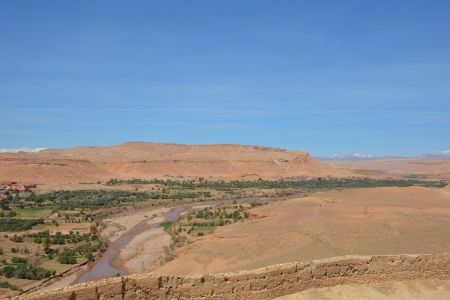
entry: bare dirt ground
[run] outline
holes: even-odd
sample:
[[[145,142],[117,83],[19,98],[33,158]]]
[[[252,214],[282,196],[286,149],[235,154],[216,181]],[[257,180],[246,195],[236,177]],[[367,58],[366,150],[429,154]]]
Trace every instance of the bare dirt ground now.
[[[144,232],[136,236],[120,253],[119,258],[124,267],[128,270],[130,274],[137,273],[149,272],[153,267],[159,263],[160,259],[164,254],[164,247],[168,247],[172,241],[171,236],[161,228],[156,228],[151,231]]]
[[[450,235],[450,194],[442,190],[435,190],[417,187],[407,188],[382,188],[345,190],[315,193],[307,197],[289,200],[253,209],[252,214],[258,215],[257,219],[249,220],[220,228],[212,235],[201,238],[196,242],[178,251],[176,259],[157,269],[156,272],[174,274],[213,273],[259,268],[269,265],[294,261],[305,261],[349,254],[363,255],[380,254],[439,253],[450,251],[450,239],[443,238]]]
[[[162,215],[170,210],[170,208],[160,208],[156,209],[152,208],[141,210],[128,213],[128,212],[118,216],[114,216],[110,218],[105,219],[104,222],[108,226],[102,231],[102,235],[112,242],[116,240],[127,231],[144,221],[149,224],[160,222],[163,220]]]
[[[385,177],[389,174],[407,175],[425,179],[442,180],[450,180],[450,158],[414,157],[400,157],[396,158],[377,158],[362,160],[345,160],[323,161],[328,164],[352,169],[354,173],[366,176],[371,176],[376,175],[377,172]]]
[[[445,300],[450,299],[450,282],[442,280],[414,280],[410,281],[401,281],[377,283],[361,285],[362,284],[341,285],[333,287],[311,289],[298,293],[277,298],[277,300],[307,300],[311,299],[320,300],[351,300],[355,299],[368,300],[409,300],[413,299],[430,300]]]
[[[135,178],[194,178],[198,177],[224,179],[235,179],[282,178],[300,176],[326,176],[345,177],[355,175],[342,167],[336,167],[319,162],[304,151],[289,151],[283,149],[259,146],[231,145],[186,145],[132,142],[118,145],[99,147],[82,147],[63,149],[51,149],[33,153],[0,153],[0,181],[15,181],[38,184],[45,190],[45,186],[72,188],[68,183],[93,183],[114,178],[130,179]]]

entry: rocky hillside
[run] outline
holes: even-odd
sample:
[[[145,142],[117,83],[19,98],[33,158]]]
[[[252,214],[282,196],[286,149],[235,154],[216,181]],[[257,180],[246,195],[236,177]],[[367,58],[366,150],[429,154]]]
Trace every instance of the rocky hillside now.
[[[29,182],[41,184],[58,183],[73,183],[102,181],[112,178],[147,178],[182,177],[187,178],[202,177],[214,179],[256,179],[260,178],[271,179],[304,176],[312,177],[329,175],[339,177],[353,176],[351,172],[341,167],[335,167],[324,164],[311,157],[308,153],[301,151],[288,151],[283,149],[258,146],[228,145],[188,145],[136,142],[131,142],[118,145],[99,147],[80,147],[64,149],[53,149],[45,150],[35,153],[0,153],[0,181],[10,181]]]

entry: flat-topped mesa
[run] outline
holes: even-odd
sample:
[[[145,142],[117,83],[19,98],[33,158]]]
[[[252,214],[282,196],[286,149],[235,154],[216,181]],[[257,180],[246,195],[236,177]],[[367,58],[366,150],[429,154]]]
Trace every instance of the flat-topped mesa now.
[[[131,142],[110,146],[88,147],[80,147],[64,149],[49,149],[34,153],[0,153],[0,181],[14,180],[41,183],[71,183],[105,181],[111,178],[129,179],[134,178],[149,179],[171,177],[182,177],[189,178],[201,176],[206,178],[231,180],[244,178],[251,179],[247,174],[254,174],[255,179],[261,178],[266,179],[301,177],[315,177],[324,176],[345,177],[354,176],[351,172],[342,168],[333,167],[323,164],[310,156],[307,152],[299,151],[292,151],[271,147],[222,144],[206,145],[189,145],[137,142]]]
[[[261,269],[231,273],[184,276],[159,275],[151,273],[112,278],[71,286],[65,288],[33,293],[19,296],[18,299],[28,300],[85,299],[130,299],[134,300],[149,299],[268,299],[291,294],[311,288],[327,287],[352,283],[370,283],[395,280],[430,279],[450,280],[450,253],[430,255],[425,254],[411,255],[345,256],[308,262],[291,263],[275,265]]]
[[[266,160],[275,157],[291,156],[296,153],[306,153],[301,151],[287,151],[282,149],[269,147],[223,144],[201,145],[187,145],[158,143],[131,142],[117,145],[101,147],[79,147],[70,149],[56,150],[49,150],[41,152],[42,155],[50,153],[53,155],[61,155],[87,159],[97,161],[111,162],[124,161],[136,161],[143,160],[147,161],[160,160],[225,160],[239,160],[244,158],[248,160]]]

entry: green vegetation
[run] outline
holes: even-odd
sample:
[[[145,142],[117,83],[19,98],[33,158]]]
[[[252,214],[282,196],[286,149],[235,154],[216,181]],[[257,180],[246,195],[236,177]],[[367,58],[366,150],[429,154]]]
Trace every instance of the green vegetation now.
[[[20,291],[20,289],[15,285],[8,283],[10,282],[4,281],[0,281],[0,288],[6,288],[10,289],[14,291]]]
[[[37,195],[33,193],[14,196],[2,201],[0,214],[12,219],[3,219],[0,223],[0,231],[11,231],[28,230],[30,225],[26,225],[26,221],[13,221],[16,220],[32,220],[13,218],[17,215],[28,217],[42,216],[51,210],[56,211],[92,210],[132,205],[146,201],[170,199],[174,200],[195,199],[201,200],[216,197],[237,197],[252,196],[255,191],[260,191],[276,189],[282,191],[292,192],[301,191],[312,191],[332,189],[382,187],[398,186],[402,187],[413,186],[440,187],[445,184],[439,182],[412,180],[350,178],[345,179],[326,178],[286,180],[271,181],[267,180],[249,181],[217,181],[163,180],[144,180],[140,179],[124,180],[112,179],[104,184],[111,186],[115,186],[123,184],[152,184],[158,187],[154,190],[146,192],[111,190],[92,190],[60,191]],[[66,216],[66,222],[82,222],[80,218],[76,219],[72,216]],[[18,227],[15,223],[24,223],[23,228],[9,229],[1,229],[7,227]],[[15,206],[15,210],[11,210],[11,206]],[[9,225],[3,225],[9,221]]]
[[[125,204],[134,204],[132,203],[143,201],[148,199],[148,194],[140,192],[116,191],[92,190],[79,190],[77,191],[59,191],[38,195],[32,194],[26,198],[24,201],[40,203],[46,203],[53,208],[59,210],[74,210],[78,208],[85,209],[95,209],[109,207],[116,207]]]
[[[121,207],[122,211],[133,205],[163,205],[170,202],[186,200],[193,202],[200,202],[211,199],[223,199],[230,204],[196,210],[185,215],[175,222],[164,222],[159,225],[171,235],[173,243],[164,249],[165,256],[162,261],[171,261],[174,257],[172,253],[175,249],[203,236],[210,234],[218,227],[255,217],[251,215],[249,209],[263,204],[263,197],[275,197],[293,195],[303,195],[310,192],[333,189],[383,187],[396,186],[402,187],[411,186],[440,187],[443,183],[415,180],[402,180],[346,179],[326,178],[269,181],[264,180],[252,181],[207,181],[201,178],[197,181],[187,180],[144,180],[140,179],[124,180],[112,179],[105,183],[109,186],[130,185],[149,185],[126,187],[130,191],[116,190],[91,190],[59,191],[42,194],[26,193],[11,195],[0,202],[0,239],[7,247],[0,248],[1,261],[0,270],[2,278],[15,278],[37,280],[50,277],[55,272],[48,269],[66,270],[78,262],[90,260],[106,246],[101,236],[102,218],[119,210],[107,208]],[[0,286],[14,290],[24,285],[23,281],[10,281],[18,286],[10,285],[8,281],[0,281]]]
[[[98,240],[98,235],[95,233],[85,233],[81,234],[78,232],[74,232],[72,231],[68,234],[62,234],[61,232],[57,232],[54,234],[50,234],[49,230],[47,230],[38,232],[24,235],[24,237],[32,239],[34,243],[41,244],[44,240],[48,240],[48,243],[57,245],[68,244],[73,244],[78,243],[84,241],[93,241]]]
[[[25,264],[29,261],[25,258],[14,256],[13,256],[11,260],[12,263],[17,264]]]
[[[211,198],[210,191],[185,191],[167,190],[155,192],[141,192],[113,190],[77,190],[75,191],[59,191],[41,194],[18,195],[2,202],[3,209],[0,213],[7,217],[13,217],[17,215],[16,211],[11,211],[9,206],[13,205],[17,208],[20,215],[29,217],[36,216],[40,216],[51,211],[71,211],[84,209],[94,210],[102,208],[121,207],[119,206],[131,205],[149,200],[166,199],[172,199],[176,200],[206,198]]]
[[[24,264],[22,263],[15,266],[11,265],[7,265],[3,267],[1,271],[2,275],[8,278],[14,277],[16,278],[34,280],[39,280],[50,277],[54,274],[54,271],[49,270],[35,267],[29,264]]]
[[[23,238],[20,236],[14,235],[14,236],[10,238],[10,240],[17,243],[21,243],[23,242]]]
[[[173,224],[173,222],[169,221],[168,221],[161,223],[160,226],[163,227],[164,230],[167,231],[170,229]]]
[[[255,188],[256,189],[274,189],[272,188],[284,189],[288,188],[313,190],[318,189],[353,188],[386,187],[395,186],[403,187],[412,186],[439,187],[445,186],[445,183],[433,181],[407,180],[389,179],[353,178],[332,178],[328,177],[324,178],[318,178],[312,179],[290,180],[280,180],[276,181],[270,180],[246,181],[202,181],[198,182],[185,180],[184,181],[168,180],[158,180],[160,179],[146,180],[138,179],[124,180],[112,179],[104,184],[112,186],[123,184],[155,184],[167,187],[189,189],[206,188],[218,190]]]
[[[0,217],[16,217],[17,215],[17,213],[16,212],[11,210],[6,210],[8,211],[1,211],[0,213]]]
[[[58,262],[60,262],[62,264],[75,264],[77,263],[75,251],[68,249],[66,249],[59,253],[58,258]]]
[[[4,232],[7,231],[11,232],[18,231],[23,231],[31,229],[33,226],[44,223],[43,219],[27,219],[7,218],[4,218],[0,219],[0,231]]]
[[[189,243],[194,239],[200,237],[213,233],[216,228],[237,222],[250,217],[248,209],[265,204],[254,200],[249,203],[228,205],[222,205],[215,207],[208,207],[198,210],[193,211],[177,220],[176,222],[164,222],[159,225],[172,236],[172,244],[164,249],[164,256],[161,261],[162,264],[169,261],[174,258],[172,252],[177,248]]]
[[[23,218],[42,218],[46,216],[51,210],[50,208],[42,206],[36,206],[34,207],[30,207],[18,209],[17,210],[18,217],[19,216]]]

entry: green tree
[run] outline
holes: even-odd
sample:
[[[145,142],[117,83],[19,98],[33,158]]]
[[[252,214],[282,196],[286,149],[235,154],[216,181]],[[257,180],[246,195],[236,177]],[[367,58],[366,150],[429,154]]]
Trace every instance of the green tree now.
[[[76,264],[77,262],[75,255],[75,252],[72,250],[66,249],[59,253],[58,258],[58,262],[60,262],[62,264]]]

